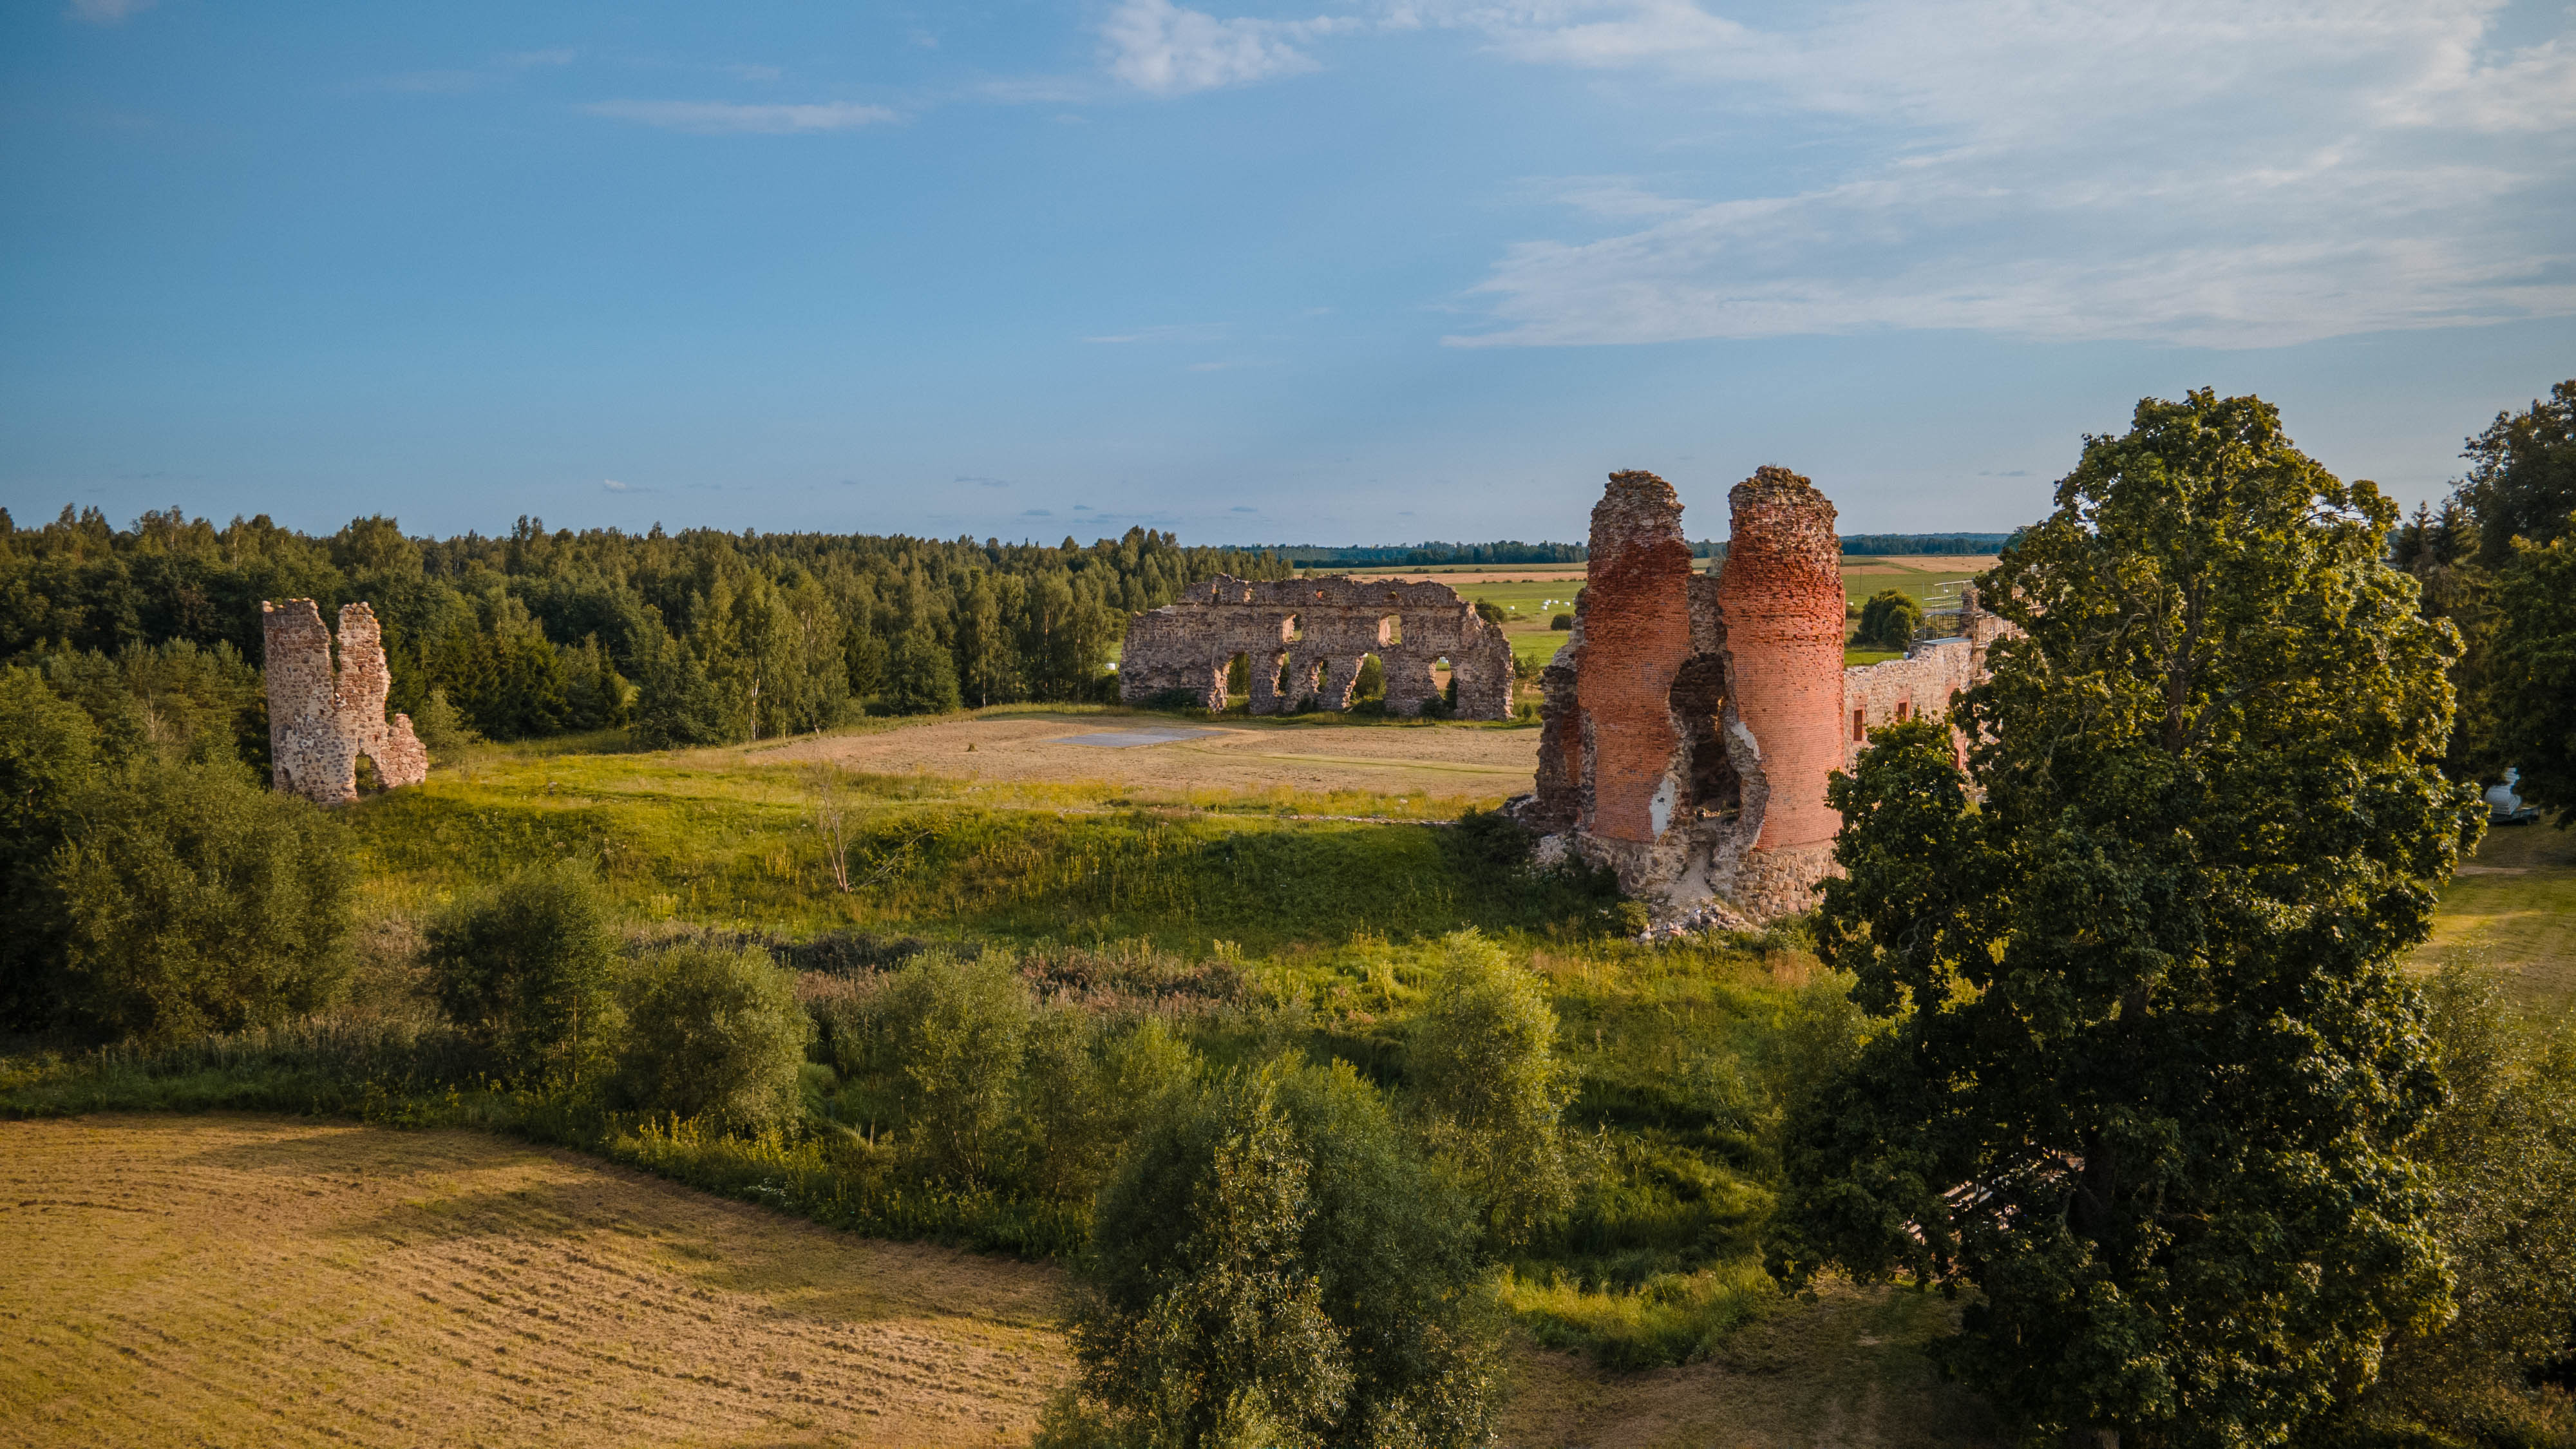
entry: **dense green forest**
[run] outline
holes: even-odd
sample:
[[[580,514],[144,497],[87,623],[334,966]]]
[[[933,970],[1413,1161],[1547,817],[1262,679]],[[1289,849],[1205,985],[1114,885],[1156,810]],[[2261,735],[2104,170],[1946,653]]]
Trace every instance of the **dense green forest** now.
[[[220,526],[173,511],[143,514],[129,529],[67,506],[55,523],[24,530],[0,509],[0,659],[51,661],[58,678],[102,659],[187,656],[196,672],[224,676],[261,663],[261,601],[311,596],[328,616],[346,601],[368,601],[383,623],[396,709],[413,714],[427,734],[458,725],[503,740],[632,723],[648,743],[730,742],[827,727],[862,712],[907,714],[1000,703],[1098,698],[1127,613],[1169,603],[1183,586],[1219,575],[1283,578],[1290,566],[1272,554],[1179,546],[1171,534],[1140,529],[1086,547],[853,535],[547,529],[526,516],[505,536],[411,537],[391,517],[364,517],[323,538],[276,526],[265,515]]]

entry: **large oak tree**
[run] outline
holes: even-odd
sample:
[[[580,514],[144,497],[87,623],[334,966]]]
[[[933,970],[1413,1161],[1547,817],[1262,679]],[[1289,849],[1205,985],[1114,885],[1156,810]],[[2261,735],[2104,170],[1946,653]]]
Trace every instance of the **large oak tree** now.
[[[2395,510],[2369,483],[2343,484],[2289,443],[2268,404],[2201,393],[2140,403],[2127,435],[2089,439],[2049,518],[2023,534],[1981,583],[1983,602],[2024,631],[1993,647],[1990,678],[1957,702],[1968,764],[1937,721],[1878,731],[1854,775],[1834,783],[1844,877],[1827,887],[1819,945],[1887,1030],[1793,1121],[1774,1272],[1795,1285],[1828,1268],[1974,1291],[1947,1359],[2033,1441],[2192,1445],[2272,1444],[2368,1379],[2390,1328],[2448,1312],[2421,1173],[2399,1149],[2439,1099],[2416,1003],[2397,958],[2427,935],[2437,887],[2478,828],[2473,794],[2439,772],[2451,711],[2448,626],[2419,616],[2412,582],[2382,562]]]

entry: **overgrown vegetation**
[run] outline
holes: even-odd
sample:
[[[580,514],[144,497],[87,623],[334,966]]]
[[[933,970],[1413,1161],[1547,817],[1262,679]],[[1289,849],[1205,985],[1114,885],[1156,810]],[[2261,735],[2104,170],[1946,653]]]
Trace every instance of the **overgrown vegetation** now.
[[[2559,807],[2576,650],[2565,637],[2572,383],[2472,442],[2477,469],[2450,508],[2400,529],[2373,489],[2325,476],[2254,399],[2144,403],[2128,437],[2091,440],[2053,518],[2018,535],[1983,591],[2024,629],[1965,703],[1971,758],[1932,720],[1883,730],[1833,797],[1846,822],[1826,911],[1763,934],[1637,947],[1642,910],[1589,870],[1535,866],[1529,838],[1500,816],[1414,795],[1226,796],[798,770],[756,750],[639,755],[632,742],[767,739],[849,717],[1095,689],[1107,614],[1238,559],[1139,534],[1085,552],[877,540],[545,533],[433,543],[367,519],[329,540],[153,516],[122,535],[90,516],[0,538],[0,607],[23,659],[0,675],[0,1007],[27,1036],[0,1057],[0,1113],[237,1108],[515,1131],[857,1231],[1066,1260],[1082,1274],[1081,1381],[1048,1418],[1055,1445],[1476,1443],[1494,1420],[1499,1323],[1622,1368],[1758,1355],[1759,1322],[1824,1267],[1969,1293],[1947,1360],[2024,1432],[2163,1444],[2576,1444],[2575,1037],[2508,1007],[2479,969],[2455,963],[2419,993],[2400,968],[2474,819],[2467,774],[2516,758],[2533,797]],[[259,788],[266,733],[255,668],[208,600],[352,590],[399,618],[398,676],[442,765],[432,783],[329,813]],[[1901,645],[1920,609],[1896,590],[1863,609],[1864,636]]]

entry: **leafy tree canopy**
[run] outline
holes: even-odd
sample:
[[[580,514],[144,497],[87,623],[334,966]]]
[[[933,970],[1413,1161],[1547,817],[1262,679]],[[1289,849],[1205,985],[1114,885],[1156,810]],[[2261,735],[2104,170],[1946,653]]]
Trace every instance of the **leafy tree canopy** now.
[[[2518,792],[2534,804],[2553,811],[2560,829],[2576,821],[2576,537],[2562,537],[2541,548],[2523,542],[2498,580],[2493,667],[2487,679],[2487,697],[2494,714],[2498,756],[2519,769]]]
[[[2491,567],[2509,559],[2513,538],[2521,537],[2539,545],[2568,534],[2576,511],[2576,378],[2555,384],[2550,396],[2520,413],[2500,413],[2486,431],[2468,440],[2464,454],[2473,464],[2460,492],[2477,519],[2479,558]]]
[[[2199,391],[2178,402],[2143,400],[2127,435],[2089,439],[2048,520],[2020,534],[1979,593],[2023,634],[1993,647],[1990,677],[1957,707],[1972,747],[1964,773],[1946,728],[1920,720],[1877,731],[1854,776],[1834,780],[1844,878],[1827,886],[1819,949],[1856,978],[1855,1001],[1892,1025],[1800,1110],[1787,1135],[1788,1179],[1772,1268],[1792,1285],[1826,1267],[1980,1290],[1947,1359],[2034,1438],[2077,1431],[2177,1445],[2271,1442],[2369,1376],[2386,1332],[2448,1312],[2420,1169],[2401,1150],[2440,1095],[2398,953],[2426,937],[2436,888],[2478,828],[2474,796],[2438,770],[2451,713],[2447,629],[2417,615],[2413,588],[2382,560],[2394,509],[2368,483],[2344,485],[2290,444],[2268,404]]]
[[[1078,1398],[1057,1405],[1044,1443],[1157,1446],[1451,1446],[1485,1442],[1499,1397],[1495,1345],[1467,1201],[1409,1152],[1379,1096],[1344,1063],[1318,1068],[1283,1059],[1233,1077],[1145,1133],[1100,1201],[1075,1340],[1082,1367]]]

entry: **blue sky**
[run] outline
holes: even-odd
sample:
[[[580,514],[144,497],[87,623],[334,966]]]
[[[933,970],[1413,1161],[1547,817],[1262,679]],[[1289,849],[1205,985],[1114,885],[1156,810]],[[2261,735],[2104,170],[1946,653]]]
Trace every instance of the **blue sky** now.
[[[1959,0],[1770,6],[1707,0],[1354,0],[940,4],[228,4],[215,0],[50,0],[0,6],[0,500],[24,523],[93,504],[120,522],[154,506],[327,529],[367,511],[437,533],[547,522],[1088,538],[1143,522],[1199,543],[1577,537],[1606,470],[1650,467],[1681,488],[1693,533],[1723,534],[1724,489],[1763,462],[1807,472],[1838,501],[1846,530],[2006,528],[2039,515],[2086,432],[2118,431],[2137,397],[2204,385],[2271,398],[2309,451],[2410,501],[2442,491],[2464,435],[2576,372],[2576,10],[2553,3]]]

